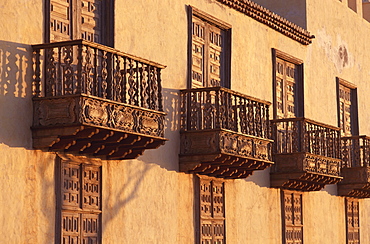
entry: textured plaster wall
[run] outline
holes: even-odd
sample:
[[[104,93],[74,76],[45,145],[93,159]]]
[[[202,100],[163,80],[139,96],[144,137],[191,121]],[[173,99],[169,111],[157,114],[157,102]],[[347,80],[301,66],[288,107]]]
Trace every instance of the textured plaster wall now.
[[[48,153],[42,153],[39,151],[26,150],[22,148],[10,147],[2,143],[0,146],[0,187],[1,191],[0,198],[0,234],[2,237],[0,243],[15,243],[24,244],[35,243],[46,244],[53,243],[54,239],[55,225],[55,191],[54,168],[54,156]]]
[[[366,95],[370,90],[368,79],[370,72],[366,69],[369,57],[361,52],[366,48],[366,38],[370,32],[370,24],[339,1],[327,1],[311,0],[306,10],[302,10],[302,1],[291,1],[291,8],[295,2],[298,10],[291,15],[296,17],[307,10],[307,27],[316,37],[311,45],[304,46],[256,21],[213,0],[153,0],[115,0],[115,48],[168,66],[162,73],[163,84],[164,108],[168,115],[165,122],[167,143],[158,149],[146,151],[144,155],[135,160],[103,162],[103,243],[194,243],[194,183],[191,175],[178,172],[179,134],[179,89],[187,88],[187,63],[188,27],[186,5],[191,5],[231,25],[232,33],[231,88],[240,92],[272,102],[272,47],[287,53],[304,61],[306,117],[333,125],[337,124],[335,77],[339,76],[357,85],[359,94],[360,133],[370,133],[370,125],[366,122],[370,115],[366,110]],[[50,243],[54,241],[55,203],[54,154],[32,150],[31,130],[32,112],[31,91],[32,73],[30,44],[41,43],[43,34],[42,0],[16,0],[0,2],[0,16],[8,21],[0,21],[0,173],[0,215],[2,219],[0,231],[6,243]],[[269,187],[269,170],[264,170],[245,180],[231,180],[226,182],[226,223],[228,243],[275,243],[281,243],[281,218],[280,191]],[[345,243],[344,199],[327,193],[336,193],[335,185],[324,191],[304,194],[304,243],[320,243],[323,238],[329,243]],[[369,229],[370,225],[369,200],[361,200],[361,243],[370,243]],[[361,32],[356,28],[347,28],[348,34],[342,31],[346,26],[361,26]],[[327,8],[331,10],[330,16],[326,12]]]
[[[32,145],[31,131],[32,115],[31,87],[32,77],[32,52],[29,44],[41,43],[43,34],[42,30],[43,26],[42,1],[36,0],[16,0],[12,1],[0,1],[0,126],[0,217],[0,227],[1,243],[16,243],[24,244],[33,243],[48,244],[54,242],[55,226],[55,204],[54,155],[30,149]]]

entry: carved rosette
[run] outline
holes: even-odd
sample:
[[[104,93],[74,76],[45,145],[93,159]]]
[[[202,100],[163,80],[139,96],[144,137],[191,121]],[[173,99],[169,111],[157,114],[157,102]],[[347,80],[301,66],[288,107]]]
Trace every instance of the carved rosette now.
[[[109,108],[107,103],[103,101],[89,98],[87,99],[82,98],[81,101],[81,122],[93,125],[103,126],[108,127],[108,119],[109,121],[108,114],[109,114],[108,110]]]
[[[34,119],[33,126],[49,126],[76,123],[78,115],[75,98],[62,98],[58,99],[35,100],[34,105]]]
[[[309,172],[324,174],[339,176],[340,175],[341,161],[342,160],[331,158],[329,158],[321,156],[311,154],[307,154],[303,162],[303,170]]]
[[[271,150],[270,141],[255,138],[251,138],[244,135],[236,134],[237,133],[220,132],[220,147],[222,152],[230,154],[239,155],[245,157],[252,157],[258,159],[266,160],[271,161]]]
[[[118,130],[128,132],[133,132],[146,135],[158,137],[164,137],[164,114],[151,111],[144,110],[137,107],[124,105],[97,99],[83,97],[81,100],[81,122],[83,123],[117,129]]]
[[[143,153],[145,149],[153,149],[163,144],[166,139],[164,137],[164,119],[165,113],[147,109],[85,95],[70,96],[55,98],[34,98],[34,105],[33,142],[34,148],[58,151],[62,150],[66,152],[90,155],[112,159],[132,159],[137,157]]]
[[[164,133],[163,122],[164,122],[164,118],[158,114],[148,112],[144,111],[138,111],[139,117],[139,122],[137,127],[139,133],[146,134],[154,136],[158,136],[162,137]]]
[[[202,174],[222,178],[244,178],[249,176],[255,170],[262,170],[272,165],[271,156],[271,145],[272,141],[223,130],[207,130],[203,131],[190,131],[181,133],[180,162],[180,171]]]
[[[133,132],[134,130],[135,121],[136,117],[135,110],[129,107],[118,105],[112,105],[111,110],[111,118],[110,125],[114,128],[126,131],[130,131]]]

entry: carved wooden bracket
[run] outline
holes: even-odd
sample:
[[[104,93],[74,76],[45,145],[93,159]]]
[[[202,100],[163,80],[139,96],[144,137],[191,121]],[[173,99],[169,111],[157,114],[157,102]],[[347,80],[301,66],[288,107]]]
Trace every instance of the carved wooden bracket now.
[[[214,129],[216,130],[194,131],[181,132],[180,170],[186,172],[202,174],[222,178],[245,178],[252,174],[254,170],[262,170],[272,165],[271,156],[271,140],[249,136],[221,129]]]
[[[342,174],[344,178],[338,185],[338,194],[344,196],[354,197],[361,198],[370,198],[370,167],[362,166],[364,167],[360,167],[342,168]]]
[[[166,140],[164,137],[164,119],[165,113],[107,100],[101,98],[84,95],[71,95],[67,96],[40,98],[34,98],[34,118],[32,130],[33,132],[33,147],[39,149],[47,149],[55,151],[63,151],[78,154],[83,154],[110,159],[128,159],[135,158],[142,154],[144,150],[156,148],[163,144]]]
[[[314,191],[321,190],[326,184],[336,184],[344,178],[340,175],[341,169],[341,160],[339,159],[332,158],[301,152],[302,153],[278,154],[274,156],[275,165],[271,174],[271,187],[278,187],[290,189],[309,191]]]

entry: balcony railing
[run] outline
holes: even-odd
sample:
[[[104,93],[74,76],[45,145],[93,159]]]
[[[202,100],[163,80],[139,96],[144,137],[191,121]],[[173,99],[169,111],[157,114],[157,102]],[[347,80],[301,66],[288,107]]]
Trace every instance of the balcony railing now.
[[[366,136],[361,136],[342,137],[341,142],[341,148],[343,164],[343,167],[349,168],[354,167],[370,167],[370,137]]]
[[[270,103],[235,92],[229,89],[218,87],[213,87],[209,88],[202,88],[181,90],[181,138],[180,169],[186,172],[191,172],[225,178],[243,178],[248,176],[255,170],[259,169],[261,170],[273,164],[271,151],[272,141],[270,137],[269,114],[269,107]]]
[[[33,89],[34,97],[47,97],[82,94],[90,95],[118,102],[137,106],[153,110],[163,111],[162,101],[161,80],[161,71],[165,66],[121,52],[105,46],[82,40],[36,45],[33,46],[35,57],[35,71]],[[45,63],[44,68],[41,63]]]
[[[368,198],[370,197],[370,137],[364,135],[362,136],[358,136],[342,137],[341,142],[341,150],[343,163],[342,174],[344,178],[338,185],[338,192],[340,195],[353,197]]]
[[[303,190],[320,190],[327,184],[333,184],[338,182],[342,179],[341,174],[340,128],[324,124],[304,118],[288,118],[272,120],[272,131],[274,142],[274,149],[275,167],[272,171],[272,185],[279,187],[289,188]]]
[[[217,129],[224,129],[240,133],[257,137],[270,139],[269,122],[269,107],[270,103],[238,93],[228,89],[220,87],[213,87],[211,88],[204,88],[181,90],[181,128],[185,131]]]
[[[338,128],[304,118],[289,118],[285,119],[273,120],[273,133],[275,142],[274,151],[275,154],[295,153],[300,152],[304,152],[327,157],[340,159],[340,132]]]
[[[164,115],[162,103],[161,71],[165,66],[98,44],[82,40],[74,40],[47,44],[33,45],[34,55],[34,77],[33,86],[34,116],[33,131],[34,147],[77,152],[84,154],[91,154],[114,159],[133,158],[142,153],[144,149],[156,148],[165,141],[164,134]]]

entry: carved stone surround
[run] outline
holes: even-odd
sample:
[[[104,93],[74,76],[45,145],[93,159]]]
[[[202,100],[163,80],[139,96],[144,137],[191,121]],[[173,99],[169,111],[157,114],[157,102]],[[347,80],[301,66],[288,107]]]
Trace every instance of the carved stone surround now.
[[[271,174],[271,187],[280,187],[290,189],[309,191],[314,191],[321,190],[326,184],[335,184],[342,180],[341,171],[341,160],[302,152],[303,153],[278,154],[274,156],[275,165]]]
[[[48,98],[33,98],[34,110],[34,119],[32,128],[33,134],[33,146],[37,149],[46,149],[58,151],[64,151],[73,153],[84,154],[111,159],[124,159],[135,158],[143,153],[144,149],[151,149],[156,148],[165,143],[164,132],[164,119],[165,113],[107,100],[95,97],[83,95],[73,95],[69,96]]]
[[[262,170],[272,165],[271,156],[271,147],[272,141],[229,131],[221,129],[215,129],[213,130],[208,130],[181,132],[180,167],[180,171],[202,174],[222,178],[244,178],[252,174],[254,170]]]
[[[370,198],[370,167],[352,167],[350,168],[342,168],[342,176],[345,178],[338,185],[338,194],[344,196],[362,198]]]

